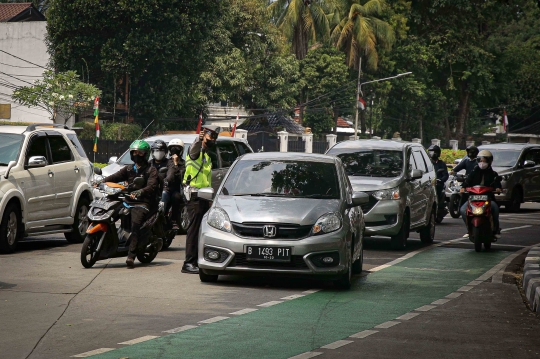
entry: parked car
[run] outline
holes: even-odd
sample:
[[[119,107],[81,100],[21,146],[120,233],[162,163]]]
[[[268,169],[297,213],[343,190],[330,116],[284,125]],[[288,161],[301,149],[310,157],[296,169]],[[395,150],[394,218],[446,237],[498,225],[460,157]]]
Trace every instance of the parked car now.
[[[232,166],[216,194],[212,207],[203,219],[199,244],[199,274],[202,282],[217,281],[219,274],[233,274],[250,272],[269,274],[297,274],[314,275],[335,281],[341,287],[350,288],[352,273],[361,273],[363,260],[363,238],[364,220],[360,205],[369,201],[364,193],[354,193],[340,160],[330,156],[311,154],[269,152],[245,155]],[[202,190],[198,192],[203,198],[212,199],[213,190]]]
[[[63,125],[32,125],[28,126],[0,126],[0,252],[9,253],[16,250],[17,242],[25,236],[60,233],[64,233],[66,239],[72,243],[81,243],[84,239],[88,225],[87,214],[92,197],[90,183],[92,167],[74,131]]]
[[[358,141],[345,141],[337,144],[326,152],[327,154],[339,157],[342,161],[354,191],[362,191],[369,195],[369,202],[362,206],[365,215],[366,227],[365,236],[390,236],[392,247],[397,248],[405,248],[410,230],[419,231],[422,242],[430,243],[434,240],[437,205],[437,198],[435,186],[436,176],[433,166],[424,148],[419,144],[387,140],[360,140]]]
[[[494,155],[493,168],[503,178],[502,182],[503,192],[495,196],[496,202],[500,205],[504,205],[509,211],[518,211],[522,203],[527,201],[540,202],[540,144],[522,144],[505,143],[479,146],[479,150],[489,150]]]
[[[240,156],[247,153],[252,153],[253,151],[248,142],[244,139],[228,137],[218,137],[216,144],[216,151],[209,152],[212,162],[212,186],[216,192],[227,171],[234,161]],[[158,135],[143,139],[150,144],[159,139],[164,141],[168,144],[172,139],[180,139],[185,142],[185,147],[183,157],[185,159],[191,145],[198,136],[194,134],[174,134],[170,135]],[[126,165],[132,165],[133,163],[130,158],[129,150],[119,157],[111,157],[109,160],[109,165],[102,169],[102,176],[106,177],[116,172]],[[179,233],[185,233],[188,222],[188,217],[185,207],[181,212],[182,219],[179,224],[180,229]],[[103,196],[96,188],[93,193],[97,197]]]

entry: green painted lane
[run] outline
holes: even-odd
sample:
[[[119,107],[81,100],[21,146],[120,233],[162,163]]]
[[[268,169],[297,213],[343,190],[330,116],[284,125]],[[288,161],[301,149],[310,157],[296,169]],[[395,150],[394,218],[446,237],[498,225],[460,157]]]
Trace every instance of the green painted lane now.
[[[286,358],[315,349],[392,319],[448,295],[481,275],[505,258],[510,252],[487,252],[477,253],[472,250],[445,248],[436,248],[421,253],[393,266],[358,279],[350,291],[323,291],[250,313],[183,332],[173,334],[92,357],[96,359],[115,359],[127,357],[131,359],[208,358]],[[178,323],[182,325],[193,323]]]

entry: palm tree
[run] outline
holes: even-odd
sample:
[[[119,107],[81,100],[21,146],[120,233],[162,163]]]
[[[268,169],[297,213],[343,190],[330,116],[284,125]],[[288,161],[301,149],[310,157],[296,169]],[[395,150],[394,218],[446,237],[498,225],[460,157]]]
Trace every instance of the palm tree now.
[[[329,23],[324,10],[324,0],[277,0],[268,5],[277,26],[283,31],[284,35],[292,41],[293,51],[297,59],[301,60],[306,56],[310,41],[316,43],[318,36],[323,39],[328,38],[330,31]]]
[[[366,2],[359,0],[342,0],[334,9],[333,13],[329,14],[330,18],[335,25],[332,30],[331,35],[331,40],[338,49],[344,50],[347,56],[347,63],[350,68],[358,68],[358,56],[365,56],[369,67],[375,69],[377,68],[378,60],[377,46],[381,46],[387,49],[391,48],[395,38],[392,26],[386,22],[380,19],[386,5],[385,0],[369,0]]]

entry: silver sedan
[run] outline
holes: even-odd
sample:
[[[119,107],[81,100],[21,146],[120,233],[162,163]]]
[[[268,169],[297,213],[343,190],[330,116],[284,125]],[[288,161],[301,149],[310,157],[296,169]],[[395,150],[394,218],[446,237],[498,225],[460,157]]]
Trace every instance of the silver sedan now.
[[[211,188],[200,189],[199,196],[214,201],[201,226],[198,263],[200,279],[204,282],[216,281],[219,275],[251,272],[269,274],[315,275],[334,280],[339,287],[350,288],[352,274],[362,272],[364,219],[360,205],[370,200],[365,193],[354,193],[340,159],[326,155],[279,153],[247,153],[235,162],[227,174],[215,197]]]

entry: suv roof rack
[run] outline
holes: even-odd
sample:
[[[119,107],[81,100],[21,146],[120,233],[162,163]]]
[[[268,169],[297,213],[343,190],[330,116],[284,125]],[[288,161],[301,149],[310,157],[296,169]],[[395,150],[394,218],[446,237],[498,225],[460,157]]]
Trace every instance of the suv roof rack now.
[[[24,132],[26,132],[33,131],[37,129],[37,127],[52,128],[60,128],[70,130],[70,129],[67,125],[57,124],[32,124],[28,126]]]

